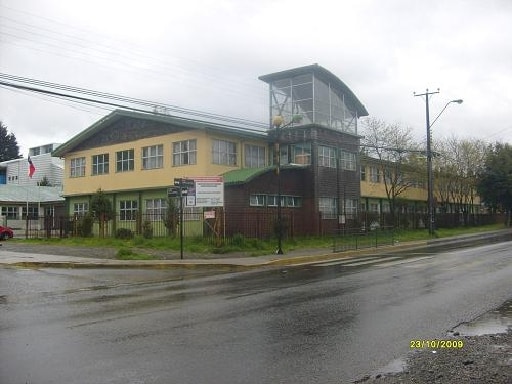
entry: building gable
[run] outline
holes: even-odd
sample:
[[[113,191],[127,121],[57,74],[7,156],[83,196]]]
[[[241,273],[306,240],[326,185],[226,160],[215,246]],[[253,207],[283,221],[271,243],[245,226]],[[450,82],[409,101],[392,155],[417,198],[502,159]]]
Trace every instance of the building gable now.
[[[73,150],[77,151],[116,144],[135,141],[140,139],[160,136],[185,130],[184,128],[171,124],[138,118],[124,117],[103,128],[100,132],[86,139],[75,146]]]

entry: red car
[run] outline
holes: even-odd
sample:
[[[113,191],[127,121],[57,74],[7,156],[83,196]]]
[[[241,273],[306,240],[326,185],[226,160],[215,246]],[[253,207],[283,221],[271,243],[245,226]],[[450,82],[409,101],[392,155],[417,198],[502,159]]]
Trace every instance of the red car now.
[[[7,240],[5,239],[13,238],[14,234],[12,229],[8,227],[0,226],[0,240]]]

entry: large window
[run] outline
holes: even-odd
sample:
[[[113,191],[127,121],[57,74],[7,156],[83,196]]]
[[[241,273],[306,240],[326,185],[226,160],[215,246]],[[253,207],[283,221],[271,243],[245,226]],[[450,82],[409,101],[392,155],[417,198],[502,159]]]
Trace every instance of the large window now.
[[[72,158],[70,161],[70,177],[81,177],[85,176],[85,168],[86,162],[85,157],[81,157],[79,158]]]
[[[281,195],[281,206],[284,207],[301,207],[302,205],[302,198],[297,196],[293,196]],[[267,195],[266,198],[267,206],[275,207],[278,206],[278,195]]]
[[[163,146],[161,143],[160,145],[148,146],[142,148],[142,169],[154,169],[163,167]]]
[[[244,148],[245,150],[245,167],[250,168],[260,168],[265,166],[265,147],[261,146],[246,144]]]
[[[291,155],[292,155],[291,163],[306,165],[311,164],[311,144],[309,143],[297,143],[299,144],[294,144],[292,147],[292,151]]]
[[[212,161],[214,164],[229,165],[237,165],[237,161],[236,144],[235,142],[226,141],[222,140],[213,140],[212,149],[212,157],[213,155]]]
[[[161,220],[165,216],[165,212],[167,208],[167,201],[164,199],[149,199],[145,201],[145,208],[146,218],[144,219],[155,221]]]
[[[336,168],[336,165],[335,148],[326,146],[319,145],[321,146],[318,146],[318,165],[321,166],[325,167]]]
[[[325,219],[331,219],[336,218],[336,200],[337,199],[328,197],[318,198],[319,210],[322,216],[321,217]]]
[[[27,207],[28,206],[23,206],[22,209],[22,219],[27,219],[27,208],[28,208],[28,218],[31,219],[38,219],[39,217],[39,207],[34,205],[35,206],[30,206],[30,205]]]
[[[356,157],[355,153],[348,152],[344,151],[340,151],[340,169],[355,171],[356,169]]]
[[[89,209],[88,203],[86,202],[82,202],[78,203],[74,203],[73,208],[73,214],[76,216],[83,216],[88,213]]]
[[[197,164],[197,140],[186,140],[173,143],[173,166],[189,165]]]
[[[373,167],[370,167],[370,182],[374,183],[378,183],[382,180],[380,180],[381,176],[380,177],[380,172],[379,168],[375,167],[371,166]]]
[[[14,206],[3,206],[1,211],[2,215],[3,216],[4,216],[8,219],[17,219],[18,217],[18,207]]]
[[[120,216],[120,220],[123,221],[132,221],[136,219],[136,217],[138,206],[137,201],[133,200],[123,200],[125,201],[120,201],[120,211],[119,209]]]
[[[119,172],[133,171],[134,169],[134,151],[135,150],[132,149],[128,150],[116,152],[116,171]]]
[[[250,206],[265,206],[266,202],[266,195],[258,194],[252,194],[254,195],[250,195]]]
[[[352,215],[352,216],[357,214],[358,200],[352,199],[347,199],[344,201],[344,205],[343,210],[345,214],[349,216]]]
[[[96,175],[107,174],[109,173],[109,154],[103,154],[99,155],[96,155],[92,156],[92,175]]]

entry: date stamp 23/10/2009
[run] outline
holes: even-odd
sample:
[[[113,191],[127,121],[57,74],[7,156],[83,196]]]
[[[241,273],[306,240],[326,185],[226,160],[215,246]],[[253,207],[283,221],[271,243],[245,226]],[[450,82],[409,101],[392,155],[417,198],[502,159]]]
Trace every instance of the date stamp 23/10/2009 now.
[[[460,349],[464,347],[464,343],[463,340],[453,339],[455,340],[431,339],[432,340],[426,339],[415,339],[410,341],[410,348],[413,349]]]

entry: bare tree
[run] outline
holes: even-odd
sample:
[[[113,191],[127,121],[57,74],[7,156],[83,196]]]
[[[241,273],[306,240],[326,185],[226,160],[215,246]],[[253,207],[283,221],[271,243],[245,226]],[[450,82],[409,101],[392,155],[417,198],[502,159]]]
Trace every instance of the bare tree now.
[[[367,155],[378,160],[379,171],[383,176],[385,190],[389,204],[392,223],[396,225],[397,204],[400,196],[408,189],[416,185],[419,177],[423,178],[423,171],[421,171],[424,167],[418,165],[425,162],[419,156],[418,144],[414,141],[411,127],[404,128],[398,124],[389,124],[381,120],[370,118],[366,120],[366,128],[364,132],[363,146]]]
[[[443,211],[447,211],[451,206],[451,210],[455,213],[460,213],[465,225],[467,225],[469,215],[474,212],[473,208],[477,194],[476,188],[477,180],[477,175],[485,160],[488,146],[484,141],[475,139],[460,139],[455,137],[451,137],[445,141],[436,144],[436,151],[440,154],[434,158],[435,179],[436,193],[439,198],[440,206]]]

